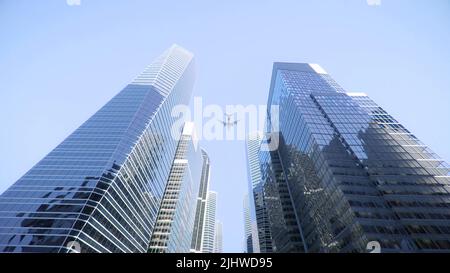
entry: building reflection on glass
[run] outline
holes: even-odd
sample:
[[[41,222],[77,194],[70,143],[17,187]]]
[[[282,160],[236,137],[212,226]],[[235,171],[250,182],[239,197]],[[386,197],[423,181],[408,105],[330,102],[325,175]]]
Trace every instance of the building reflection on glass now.
[[[266,136],[260,143],[260,147],[271,144],[271,134],[276,133],[280,141],[269,151],[261,148],[259,152],[259,165],[261,176],[258,186],[254,187],[255,207],[267,213],[266,221],[258,221],[258,225],[269,227],[267,232],[259,233],[260,241],[268,241],[272,248],[261,248],[261,252],[366,252],[369,242],[379,244],[381,252],[450,252],[450,223],[449,166],[438,157],[391,116],[363,93],[347,93],[318,65],[295,63],[274,63],[268,105]],[[273,126],[270,105],[279,105],[278,125]]]
[[[194,81],[194,65],[193,54],[175,44],[163,53],[133,81],[0,196],[0,252],[72,252],[71,247],[75,241],[80,247],[82,252],[147,252],[149,244],[176,151],[179,136],[173,136],[171,130],[176,118],[171,116],[171,110],[176,105],[189,103]],[[189,247],[190,239],[184,240]]]

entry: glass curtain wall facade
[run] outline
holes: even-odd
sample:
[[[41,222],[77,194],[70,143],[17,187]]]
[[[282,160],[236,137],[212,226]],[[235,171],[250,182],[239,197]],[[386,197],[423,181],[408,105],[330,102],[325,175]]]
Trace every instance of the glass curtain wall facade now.
[[[71,252],[73,243],[80,244],[81,252],[146,252],[148,247],[177,146],[177,139],[172,136],[171,128],[176,119],[170,115],[174,105],[189,103],[195,76],[193,54],[175,44],[163,53],[133,81],[0,196],[0,252]]]
[[[223,253],[223,225],[221,221],[217,221],[216,224],[215,236],[214,245],[214,253]]]
[[[450,221],[449,166],[385,111],[364,94],[348,94],[318,64],[274,63],[268,106],[267,131],[279,136],[279,144],[275,152],[261,152],[262,176],[269,177],[278,172],[275,178],[286,184],[298,228],[297,233],[306,252],[365,252],[369,242],[375,241],[381,245],[381,252],[450,252]],[[270,111],[270,105],[279,105],[279,117],[274,117]],[[278,127],[271,123],[274,119],[279,120]]]
[[[271,240],[272,252],[279,252],[283,253],[294,252],[303,252],[304,248],[299,228],[289,190],[285,176],[279,152],[273,141],[272,136],[268,135],[261,143],[261,147],[268,147],[261,149],[259,154],[260,158],[261,176],[261,185],[262,197],[267,215],[268,226],[271,236]]]
[[[196,206],[202,168],[202,153],[198,146],[197,140],[193,123],[187,122],[184,127],[176,152],[175,157],[163,198],[154,230],[151,239],[149,252],[155,253],[186,253],[190,251],[193,232]]]
[[[215,228],[216,220],[216,213],[217,197],[217,193],[213,191],[209,191],[207,195],[207,199],[206,212],[204,228],[203,232],[202,249],[201,253],[214,253],[214,246],[215,236],[216,226]]]
[[[196,210],[193,233],[192,237],[191,248],[190,252],[197,252],[197,253],[202,251],[202,246],[204,235],[204,230],[206,214],[207,197],[208,193],[209,186],[210,172],[210,160],[208,155],[206,151],[202,149],[202,159],[203,161],[201,178],[199,191],[198,193]]]
[[[264,192],[261,177],[261,171],[259,157],[259,152],[263,136],[263,132],[253,132],[248,134],[246,141],[247,174],[248,178],[248,192],[249,190],[248,201],[250,214],[249,214],[252,232],[252,242],[253,252],[258,253],[268,253],[272,252],[272,237],[270,229],[270,223],[268,219],[266,203],[264,196]]]
[[[243,209],[244,229],[244,252],[247,253],[254,253],[253,245],[253,241],[252,226],[250,214],[249,199],[249,197],[247,193],[244,197],[243,202]]]

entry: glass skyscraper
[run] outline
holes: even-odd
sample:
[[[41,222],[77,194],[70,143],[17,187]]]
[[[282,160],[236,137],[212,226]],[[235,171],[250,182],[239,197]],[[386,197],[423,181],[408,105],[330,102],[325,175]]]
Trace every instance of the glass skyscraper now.
[[[381,246],[381,252],[450,252],[450,186],[449,166],[437,156],[401,124],[363,93],[348,93],[341,87],[318,65],[297,63],[274,63],[268,105],[267,136],[261,145],[272,145],[274,149],[264,149],[260,152],[261,178],[266,196],[279,197],[277,201],[267,205],[275,251],[334,252],[365,252],[369,242],[375,241]],[[271,113],[270,105],[279,105],[279,114]],[[274,133],[280,141],[273,143]]]
[[[245,244],[247,248],[247,253],[249,250],[249,244],[251,243],[252,252],[259,253],[257,252],[268,253],[272,252],[272,237],[270,229],[270,223],[268,217],[266,204],[267,202],[264,196],[263,184],[261,178],[261,168],[259,158],[259,151],[263,136],[263,132],[252,132],[247,135],[246,142],[247,173],[248,179],[248,200],[249,218],[251,229],[251,241],[250,243],[248,227],[246,233]]]
[[[149,252],[166,253],[188,253],[190,249],[192,239],[198,194],[202,169],[202,152],[198,145],[198,140],[195,133],[194,123],[188,121],[184,127],[182,133],[177,149],[161,205],[159,211],[155,227],[152,234]]]
[[[172,136],[171,128],[176,119],[170,115],[174,105],[189,103],[194,80],[193,54],[175,44],[166,51],[140,75],[68,137],[0,196],[0,252],[69,252],[74,244],[79,245],[82,252],[144,252],[148,250],[149,243],[177,147],[179,136]]]
[[[205,218],[203,234],[202,247],[202,253],[214,253],[215,240],[216,224],[216,215],[217,197],[217,193],[213,191],[209,191],[207,195],[206,213]]]
[[[197,202],[195,218],[190,252],[198,253],[202,251],[202,246],[204,237],[204,233],[206,214],[207,199],[209,187],[210,171],[210,160],[208,155],[206,151],[202,149],[202,171],[200,185],[197,198]]]

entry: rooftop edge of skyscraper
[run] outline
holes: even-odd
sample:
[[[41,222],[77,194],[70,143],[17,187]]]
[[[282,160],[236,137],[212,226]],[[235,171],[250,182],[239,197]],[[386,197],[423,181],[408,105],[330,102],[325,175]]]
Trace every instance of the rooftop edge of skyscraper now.
[[[273,65],[270,85],[269,92],[268,100],[268,104],[266,105],[270,106],[271,104],[272,96],[275,85],[275,83],[277,75],[276,71],[281,70],[287,70],[294,71],[307,72],[321,74],[325,75],[329,74],[319,65],[314,63],[305,63],[285,62],[274,62]]]

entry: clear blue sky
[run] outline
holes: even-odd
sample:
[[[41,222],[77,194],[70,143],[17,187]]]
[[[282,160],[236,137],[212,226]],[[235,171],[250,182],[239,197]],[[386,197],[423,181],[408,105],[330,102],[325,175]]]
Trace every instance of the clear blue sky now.
[[[203,97],[204,103],[229,104],[266,104],[273,61],[308,62],[319,63],[348,91],[365,92],[413,132],[443,158],[450,162],[450,2],[446,0],[421,1],[405,0],[382,0],[380,6],[369,6],[365,0],[284,1],[280,0],[155,1],[141,0],[81,0],[81,6],[68,6],[65,0],[0,0],[0,154],[0,193],[7,188],[119,91],[159,54],[173,43],[178,43],[195,53],[197,65],[197,77],[194,94]],[[247,188],[244,142],[202,142],[210,154],[212,163],[212,188],[219,192],[218,217],[224,224],[224,251],[241,251],[243,236],[242,198]]]

